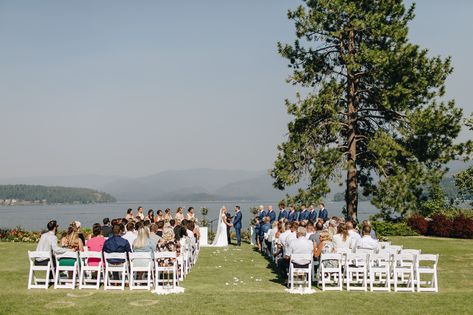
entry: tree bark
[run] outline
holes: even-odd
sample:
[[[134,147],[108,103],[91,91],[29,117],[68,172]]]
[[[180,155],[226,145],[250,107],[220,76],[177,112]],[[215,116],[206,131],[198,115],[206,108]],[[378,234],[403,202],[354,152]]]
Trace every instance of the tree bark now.
[[[348,217],[353,220],[357,221],[358,195],[357,164],[356,166],[357,152],[357,115],[356,96],[357,92],[356,79],[349,67],[347,72],[348,82],[347,91],[348,123],[349,126],[347,136],[348,151],[347,152],[347,171],[346,194],[346,206]],[[348,49],[348,53],[351,57],[354,53],[355,48],[354,35],[354,30],[349,30]]]

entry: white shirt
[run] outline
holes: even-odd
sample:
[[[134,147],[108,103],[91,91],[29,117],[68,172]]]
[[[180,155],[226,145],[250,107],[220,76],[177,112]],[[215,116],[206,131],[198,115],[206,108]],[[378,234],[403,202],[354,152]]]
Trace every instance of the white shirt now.
[[[286,238],[284,244],[285,247],[289,247],[290,242],[296,239],[297,239],[297,237],[296,232],[290,232]]]
[[[347,240],[343,240],[343,235],[339,234],[335,234],[333,237],[333,244],[336,251],[338,251],[338,249],[345,248],[350,248],[350,239],[348,235],[346,239]]]
[[[271,242],[274,240],[276,232],[277,232],[277,227],[275,228],[273,228],[268,231],[268,241]]]
[[[356,243],[356,248],[371,249],[375,250],[376,249],[378,248],[378,241],[374,239],[369,235],[366,235],[360,238]]]
[[[353,229],[349,230],[348,232],[350,240],[350,248],[352,249],[356,248],[356,242],[361,239],[361,236]]]
[[[122,237],[128,241],[130,245],[131,248],[133,248],[132,246],[134,241],[137,237],[137,233],[136,235],[135,233],[131,231],[127,231]]]
[[[54,231],[49,231],[47,232],[42,234],[39,241],[37,245],[36,251],[43,251],[57,253],[63,253],[67,251],[68,250],[60,247],[59,247],[57,243],[58,241]]]
[[[304,237],[300,237],[295,239],[290,242],[285,254],[285,255],[290,257],[293,254],[306,254],[312,256],[313,254],[313,242],[312,242],[308,240]],[[310,263],[310,261],[306,260],[293,260],[293,262],[302,265]]]

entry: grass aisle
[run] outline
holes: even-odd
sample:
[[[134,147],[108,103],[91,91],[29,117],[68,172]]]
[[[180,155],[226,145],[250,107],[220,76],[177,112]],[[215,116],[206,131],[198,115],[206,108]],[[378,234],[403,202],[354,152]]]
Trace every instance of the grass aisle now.
[[[269,314],[274,313],[297,314],[310,314],[326,312],[333,314],[393,314],[453,314],[471,314],[473,307],[473,240],[457,240],[416,237],[418,238],[392,238],[393,243],[402,244],[407,248],[420,248],[426,253],[440,253],[439,279],[440,283],[440,293],[418,293],[324,292],[318,291],[312,295],[290,295],[284,291],[285,287],[281,285],[267,260],[254,251],[252,247],[246,244],[240,248],[231,246],[226,250],[214,248],[203,248],[198,262],[187,279],[181,285],[186,288],[185,294],[162,296],[158,296],[142,291],[107,292],[98,290],[26,290],[28,267],[26,250],[35,248],[35,244],[0,243],[0,314],[116,314],[145,313],[149,312],[171,314]]]

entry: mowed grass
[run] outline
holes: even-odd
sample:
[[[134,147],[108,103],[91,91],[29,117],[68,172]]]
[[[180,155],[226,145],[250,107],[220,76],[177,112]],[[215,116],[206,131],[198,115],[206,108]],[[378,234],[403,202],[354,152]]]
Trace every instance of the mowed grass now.
[[[440,293],[330,292],[323,292],[319,290],[313,295],[293,295],[285,292],[285,287],[281,284],[270,263],[246,243],[241,248],[230,246],[227,250],[212,248],[202,248],[198,263],[181,285],[186,288],[185,294],[158,296],[146,291],[128,291],[112,292],[101,290],[54,290],[26,289],[28,269],[27,250],[36,248],[34,244],[0,243],[0,314],[120,314],[141,313],[192,314],[311,314],[324,312],[334,314],[473,314],[473,241],[418,237],[394,238],[389,239],[395,244],[402,244],[406,248],[419,248],[425,253],[440,253],[439,273]]]

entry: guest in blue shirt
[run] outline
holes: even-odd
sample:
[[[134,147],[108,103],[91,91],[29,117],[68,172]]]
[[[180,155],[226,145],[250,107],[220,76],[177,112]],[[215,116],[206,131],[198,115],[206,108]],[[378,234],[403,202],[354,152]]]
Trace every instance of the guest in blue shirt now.
[[[127,253],[131,252],[130,243],[120,235],[122,231],[121,226],[116,224],[112,229],[113,236],[106,240],[103,247],[103,251],[107,253],[122,253],[126,252]],[[120,264],[124,263],[124,259],[110,259],[108,263],[115,264]]]

